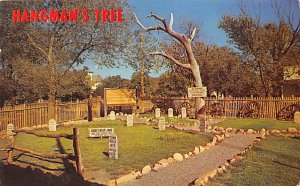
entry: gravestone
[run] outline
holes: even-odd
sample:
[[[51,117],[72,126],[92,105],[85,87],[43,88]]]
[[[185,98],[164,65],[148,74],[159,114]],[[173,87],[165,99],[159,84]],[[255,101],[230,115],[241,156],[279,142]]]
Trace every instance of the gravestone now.
[[[127,115],[127,126],[133,126],[133,116],[131,115]]]
[[[168,110],[168,115],[169,119],[171,117],[173,117],[173,110],[174,109],[170,108]]]
[[[55,120],[54,119],[50,119],[49,122],[49,131],[54,132],[52,131],[56,131],[56,126],[57,124]]]
[[[158,122],[158,126],[159,130],[165,130],[165,119],[166,118],[163,117],[159,118]]]
[[[109,119],[111,120],[115,120],[116,118],[115,112],[113,111],[111,111],[109,115]]]
[[[116,135],[112,135],[110,136],[109,137],[109,158],[114,159],[118,159],[118,139]]]
[[[15,133],[13,133],[14,127],[14,125],[10,123],[10,124],[7,125],[7,136],[11,136]]]
[[[200,132],[205,133],[206,131],[206,122],[205,117],[201,116],[199,120],[200,122],[200,127],[199,125]]]
[[[295,112],[294,117],[294,122],[298,124],[300,124],[300,112]]]
[[[155,111],[155,118],[160,118],[160,108],[156,108]]]
[[[116,112],[116,116],[119,116],[121,114],[117,113]]]
[[[125,114],[121,112],[120,111],[120,116],[123,116]]]
[[[89,128],[89,137],[96,138],[101,137],[99,138],[106,137],[110,137],[108,136],[113,135],[114,131],[114,128]]]
[[[183,107],[181,109],[181,116],[182,118],[186,118],[187,117],[186,113],[186,109],[187,108]]]

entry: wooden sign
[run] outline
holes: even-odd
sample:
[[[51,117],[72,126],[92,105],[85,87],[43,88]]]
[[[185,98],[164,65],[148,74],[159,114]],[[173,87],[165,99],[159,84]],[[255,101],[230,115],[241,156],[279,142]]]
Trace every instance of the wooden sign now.
[[[205,87],[190,87],[192,88],[188,88],[188,96],[189,98],[196,97],[207,97],[207,88]]]
[[[108,137],[112,135],[114,135],[114,128],[89,128],[89,137],[95,138],[99,138]]]
[[[132,89],[113,89],[105,88],[105,96],[106,104],[109,105],[132,105],[136,104],[136,90]]]
[[[200,120],[200,132],[205,133],[206,131],[206,124],[205,117],[200,117],[199,122]]]
[[[110,136],[109,137],[109,158],[114,159],[118,159],[118,139],[116,135],[114,134]]]

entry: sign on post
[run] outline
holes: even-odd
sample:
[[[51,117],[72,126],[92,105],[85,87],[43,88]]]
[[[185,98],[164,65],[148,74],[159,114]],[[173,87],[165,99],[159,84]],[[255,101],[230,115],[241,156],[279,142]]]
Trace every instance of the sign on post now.
[[[97,137],[101,138],[104,137],[108,137],[114,134],[114,128],[89,128],[89,137],[97,138]]]
[[[118,159],[118,139],[116,135],[114,134],[110,136],[109,137],[109,158],[114,159]]]
[[[190,87],[192,88],[188,88],[188,96],[189,98],[196,97],[207,97],[207,88],[205,87]]]
[[[200,132],[205,133],[206,131],[206,124],[205,117],[200,117],[199,122],[200,120],[200,127],[199,125],[200,129]]]

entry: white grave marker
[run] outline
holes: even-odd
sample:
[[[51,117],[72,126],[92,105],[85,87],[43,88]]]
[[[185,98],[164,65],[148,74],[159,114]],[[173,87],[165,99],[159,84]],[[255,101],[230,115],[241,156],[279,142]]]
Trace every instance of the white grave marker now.
[[[127,126],[133,126],[133,115],[127,115]]]
[[[181,114],[182,118],[186,118],[187,117],[186,114],[186,109],[187,108],[183,107],[181,109]]]
[[[116,135],[112,135],[110,136],[109,137],[109,158],[116,159],[118,159],[118,139]]]
[[[109,115],[109,119],[111,120],[115,120],[116,118],[115,112],[113,111],[111,111]]]
[[[160,108],[156,108],[155,111],[155,118],[160,118]]]
[[[7,125],[7,136],[11,136],[15,133],[13,133],[14,127],[14,125],[10,123],[10,124]]]
[[[170,108],[168,110],[168,117],[171,117],[169,118],[173,117],[173,110],[174,109]]]
[[[159,130],[165,130],[165,117],[161,117],[160,119],[159,117],[158,126]]]
[[[51,132],[56,131],[56,126],[57,124],[55,120],[54,119],[50,119],[49,122],[49,131],[53,131]]]

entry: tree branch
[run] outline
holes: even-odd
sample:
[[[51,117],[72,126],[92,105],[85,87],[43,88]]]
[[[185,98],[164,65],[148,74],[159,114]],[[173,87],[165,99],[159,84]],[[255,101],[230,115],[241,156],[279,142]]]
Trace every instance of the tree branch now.
[[[46,57],[48,57],[48,55],[46,51],[44,50],[34,42],[31,36],[27,33],[27,35],[29,39],[33,46],[42,52],[45,56]]]
[[[189,64],[184,64],[175,59],[173,56],[169,55],[164,52],[151,52],[150,55],[159,55],[164,57],[169,60],[170,60],[174,63],[182,67],[187,69],[191,69],[191,65]]]
[[[162,30],[166,32],[166,31],[163,27],[159,26],[153,27],[146,27],[140,22],[135,13],[134,14],[136,21],[141,28],[147,32],[153,30]]]

